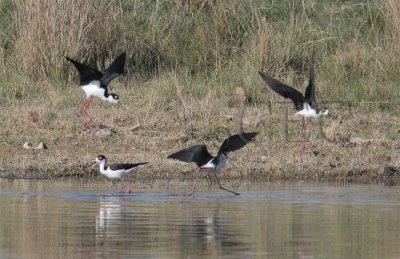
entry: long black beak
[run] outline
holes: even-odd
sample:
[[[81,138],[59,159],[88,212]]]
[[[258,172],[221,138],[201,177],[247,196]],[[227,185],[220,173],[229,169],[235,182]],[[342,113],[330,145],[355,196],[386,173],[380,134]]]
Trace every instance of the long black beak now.
[[[126,113],[127,111],[127,110],[119,101],[118,104]]]
[[[89,168],[98,163],[97,161],[96,161],[88,165],[86,166],[89,167]]]
[[[329,113],[327,114],[330,118],[335,119],[337,119],[338,116],[336,116],[338,115],[334,116]]]

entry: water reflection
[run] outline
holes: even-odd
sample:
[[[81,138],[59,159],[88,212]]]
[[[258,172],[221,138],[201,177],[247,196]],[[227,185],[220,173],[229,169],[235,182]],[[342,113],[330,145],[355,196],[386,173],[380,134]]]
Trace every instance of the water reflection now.
[[[230,213],[234,213],[233,211],[226,214],[221,213],[221,210],[223,210],[221,202],[217,201],[218,202],[210,202],[198,207],[194,204],[189,204],[190,212],[187,223],[179,225],[178,241],[184,249],[183,251],[199,251],[200,255],[204,256],[209,255],[213,255],[217,250],[220,255],[228,256],[236,254],[245,251],[249,249],[239,230],[236,226],[237,222],[234,223],[230,221],[229,216]],[[188,254],[183,253],[180,255],[184,256]]]
[[[92,191],[93,185],[59,185],[54,187],[41,183],[36,187],[32,182],[28,185],[0,183],[0,258],[24,258],[39,257],[43,258],[66,257],[80,257],[90,258],[101,257],[122,258],[206,258],[248,258],[261,257],[318,258],[325,257],[348,258],[398,258],[400,251],[398,240],[400,229],[400,190],[378,186],[359,188],[304,187],[300,188],[274,188],[245,191],[238,197],[216,193],[204,192],[193,198],[173,193],[151,192],[143,192],[130,195],[122,193],[105,193]]]
[[[114,250],[124,246],[131,248],[132,255],[143,256],[145,250],[150,255],[155,243],[159,245],[161,250],[165,253],[180,257],[185,257],[196,251],[197,255],[211,255],[217,252],[227,255],[248,250],[245,243],[241,242],[241,235],[236,229],[235,224],[228,224],[229,220],[221,217],[221,202],[205,203],[200,202],[200,207],[195,199],[181,199],[179,203],[146,201],[146,202],[134,200],[133,196],[118,195],[111,197],[100,197],[99,202],[99,209],[96,218],[96,245],[110,248]]]
[[[121,197],[115,196],[117,197],[100,198],[99,208],[99,212],[96,218],[96,245],[103,246],[109,236],[111,238],[114,236],[119,236],[119,231],[120,223],[124,221],[124,216],[130,215],[123,211],[123,208],[121,204]]]

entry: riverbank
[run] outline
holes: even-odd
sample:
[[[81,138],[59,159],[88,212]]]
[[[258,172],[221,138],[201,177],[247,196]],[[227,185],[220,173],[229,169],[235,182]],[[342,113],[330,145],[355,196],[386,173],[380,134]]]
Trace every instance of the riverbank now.
[[[208,145],[210,152],[215,154],[223,139],[239,130],[238,113],[242,108],[212,96],[201,99],[185,98],[175,102],[159,106],[160,99],[153,98],[152,92],[139,88],[134,97],[126,88],[120,88],[119,93],[127,111],[96,99],[89,111],[92,117],[113,129],[115,133],[107,137],[94,137],[85,131],[78,114],[81,96],[71,90],[65,94],[66,98],[56,98],[59,94],[44,99],[40,99],[34,103],[20,103],[2,108],[2,119],[5,126],[1,127],[0,168],[2,178],[55,179],[70,177],[95,178],[99,176],[98,166],[90,167],[97,155],[102,154],[108,157],[110,163],[149,161],[149,165],[144,166],[131,176],[132,179],[185,179],[194,177],[195,164],[186,164],[166,159],[169,154],[191,145],[203,143]],[[399,165],[400,143],[397,139],[399,126],[396,120],[396,114],[389,109],[371,109],[367,114],[364,107],[353,107],[350,114],[344,107],[331,107],[331,112],[337,119],[323,118],[322,127],[329,141],[318,138],[316,123],[311,124],[308,145],[304,155],[300,156],[298,151],[300,144],[299,123],[297,118],[288,118],[288,144],[282,140],[280,111],[283,104],[272,103],[271,107],[264,103],[253,103],[245,107],[242,122],[243,131],[259,131],[256,140],[240,150],[230,155],[231,161],[220,175],[222,179],[268,180],[272,181],[285,180],[372,182],[383,181],[378,169],[386,164]],[[48,145],[48,150],[24,149],[23,144],[28,141],[35,146],[41,141]],[[288,105],[289,114],[293,112],[292,105]]]

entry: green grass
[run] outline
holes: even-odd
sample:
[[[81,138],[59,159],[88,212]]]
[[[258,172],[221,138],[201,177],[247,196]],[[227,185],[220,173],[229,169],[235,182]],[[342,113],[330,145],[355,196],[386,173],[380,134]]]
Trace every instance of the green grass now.
[[[181,84],[181,94],[186,97],[203,98],[211,91],[219,98],[230,103],[232,90],[239,86],[244,87],[248,95],[254,100],[269,99],[271,94],[263,95],[260,91],[261,83],[256,72],[261,69],[286,82],[295,83],[298,89],[304,86],[296,84],[307,78],[310,52],[316,49],[317,89],[322,99],[360,101],[394,100],[398,98],[397,87],[399,83],[398,38],[400,26],[397,22],[400,7],[393,1],[288,1],[197,1],[187,2],[159,0],[149,1],[113,1],[101,3],[95,8],[91,3],[77,3],[73,1],[45,4],[45,1],[38,1],[34,4],[0,0],[0,49],[1,103],[13,103],[36,98],[41,84],[49,84],[59,88],[76,81],[76,72],[63,58],[68,55],[85,62],[103,68],[122,50],[128,53],[126,85],[142,85],[151,80],[167,80],[159,86],[159,95],[168,100],[175,100],[176,84]],[[38,82],[38,89],[30,90],[32,82]]]

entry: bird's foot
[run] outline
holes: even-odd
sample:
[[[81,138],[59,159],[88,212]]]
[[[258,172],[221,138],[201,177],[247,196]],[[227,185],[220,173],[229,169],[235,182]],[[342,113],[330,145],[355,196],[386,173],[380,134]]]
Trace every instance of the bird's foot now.
[[[93,136],[95,136],[96,132],[97,132],[101,129],[101,125],[96,123],[91,122],[93,121],[89,121],[84,124],[84,125],[87,131]]]
[[[237,196],[238,195],[240,195],[240,193],[235,192],[231,190],[221,187],[219,188],[226,191],[227,191]]]

